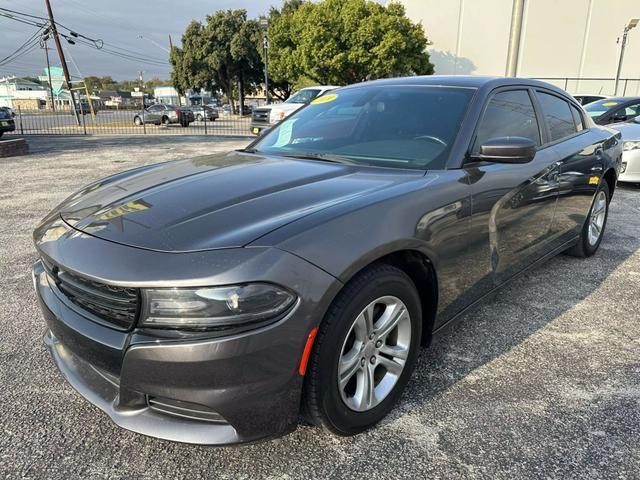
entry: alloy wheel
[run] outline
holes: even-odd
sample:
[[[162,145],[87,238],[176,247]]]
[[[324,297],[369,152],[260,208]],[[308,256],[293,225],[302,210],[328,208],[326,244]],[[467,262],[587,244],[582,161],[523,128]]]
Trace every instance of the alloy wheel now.
[[[392,296],[384,296],[375,300],[365,307],[355,319],[343,344],[338,363],[338,387],[342,400],[350,409],[361,412],[368,411],[380,404],[391,392],[398,381],[407,360],[411,343],[411,320],[407,307],[399,298]]]
[[[595,198],[589,221],[588,236],[589,244],[593,246],[596,245],[602,233],[606,217],[607,203],[607,198],[604,191],[599,191]]]

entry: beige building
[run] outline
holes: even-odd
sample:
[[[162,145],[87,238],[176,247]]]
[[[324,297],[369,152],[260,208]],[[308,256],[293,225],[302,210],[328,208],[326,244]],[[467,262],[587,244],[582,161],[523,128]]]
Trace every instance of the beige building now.
[[[566,89],[572,93],[594,93],[613,94],[615,77],[621,44],[616,42],[631,18],[640,18],[640,0],[524,0],[518,60],[516,66],[517,76],[543,78]],[[407,14],[413,21],[421,21],[431,45],[429,49],[437,74],[505,75],[513,5],[515,0],[399,0],[406,8]],[[640,95],[640,26],[629,31],[618,94]]]

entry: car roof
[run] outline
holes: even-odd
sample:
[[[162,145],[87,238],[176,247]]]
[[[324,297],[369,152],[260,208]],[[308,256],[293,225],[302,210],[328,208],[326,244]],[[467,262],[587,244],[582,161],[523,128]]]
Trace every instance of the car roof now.
[[[569,94],[560,88],[552,84],[538,80],[528,78],[464,75],[428,75],[426,76],[414,76],[383,79],[376,80],[355,84],[344,88],[350,88],[368,85],[407,85],[444,86],[474,88],[478,89],[482,88],[491,89],[504,86],[526,86],[544,88],[554,91],[566,96]]]
[[[311,86],[302,88],[297,91],[301,91],[311,89],[318,89],[325,90],[341,88],[340,86],[334,86],[328,85],[330,86],[324,85],[319,85],[315,86]]]
[[[608,97],[607,100],[613,102],[613,101],[621,103],[625,103],[633,101],[640,101],[640,96],[621,96],[617,97]]]

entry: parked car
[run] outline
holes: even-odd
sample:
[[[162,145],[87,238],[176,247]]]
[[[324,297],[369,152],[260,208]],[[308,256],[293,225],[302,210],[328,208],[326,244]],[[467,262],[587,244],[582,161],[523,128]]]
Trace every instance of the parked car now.
[[[526,79],[453,76],[428,76],[379,80],[339,89],[302,109],[240,151],[138,167],[88,185],[52,211],[33,232],[39,259],[33,267],[34,283],[48,327],[45,339],[56,363],[72,386],[124,428],[169,440],[205,444],[230,444],[281,435],[295,428],[301,406],[311,422],[339,435],[353,435],[372,427],[392,409],[412,375],[419,349],[463,316],[469,308],[524,271],[562,251],[582,258],[595,254],[602,240],[622,154],[621,133],[595,124],[569,94],[547,83]]]
[[[626,122],[631,120],[640,114],[640,97],[612,97],[590,103],[584,107],[589,116],[599,125],[606,125]]]
[[[13,109],[7,106],[2,106],[4,107],[0,107],[0,111],[4,111],[6,113],[12,118],[16,117],[15,116],[15,113]]]
[[[193,113],[189,108],[176,106],[167,104],[156,104],[145,108],[144,112],[140,111],[134,115],[134,123],[137,125],[143,125],[143,123],[149,123],[159,125],[179,124],[184,127],[186,127],[196,119]]]
[[[243,111],[242,115],[251,115],[251,114],[253,110],[251,106],[247,104],[244,104],[243,107]],[[240,106],[239,105],[235,105],[234,108],[234,114],[238,115],[240,110]]]
[[[189,108],[194,113],[195,120],[199,121],[203,121],[205,119],[208,121],[215,121],[219,117],[217,109],[210,106],[204,105],[194,105]]]
[[[7,112],[4,108],[0,108],[0,138],[6,132],[11,132],[15,130],[15,123],[14,119],[9,112]]]
[[[622,133],[623,147],[622,163],[620,169],[619,180],[625,182],[640,183],[640,116],[636,116],[630,123],[615,124],[614,128]]]
[[[254,135],[259,135],[265,130],[276,124],[302,107],[308,104],[317,97],[337,88],[336,86],[316,86],[301,89],[282,103],[269,105],[254,109],[252,116],[251,131]]]
[[[573,94],[574,99],[583,106],[596,101],[605,99],[610,97],[605,95],[597,94]]]
[[[231,114],[231,107],[229,104],[225,104],[221,106],[222,110],[222,114],[224,115],[228,115]]]

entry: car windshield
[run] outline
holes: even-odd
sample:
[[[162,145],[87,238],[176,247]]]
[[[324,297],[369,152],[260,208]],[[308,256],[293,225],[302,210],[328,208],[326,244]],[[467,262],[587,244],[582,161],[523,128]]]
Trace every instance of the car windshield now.
[[[585,110],[591,118],[596,119],[600,117],[612,109],[624,103],[621,101],[609,99],[602,99],[597,101],[590,103],[584,106]]]
[[[321,96],[291,116],[268,133],[254,145],[252,150],[269,154],[315,158],[336,161],[342,159],[347,163],[414,169],[444,169],[447,157],[475,89],[469,88],[426,86],[365,86],[341,90]]]
[[[312,100],[320,93],[320,89],[306,89],[298,92],[292,96],[287,99],[284,103],[298,103],[307,104]]]

